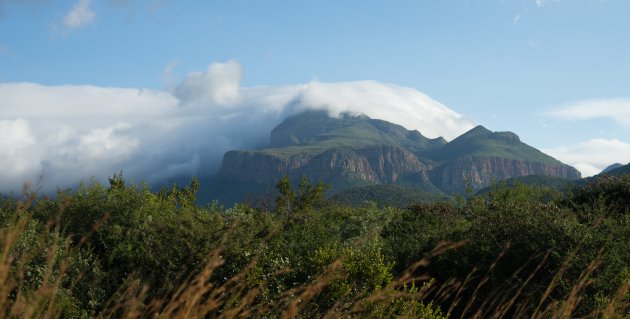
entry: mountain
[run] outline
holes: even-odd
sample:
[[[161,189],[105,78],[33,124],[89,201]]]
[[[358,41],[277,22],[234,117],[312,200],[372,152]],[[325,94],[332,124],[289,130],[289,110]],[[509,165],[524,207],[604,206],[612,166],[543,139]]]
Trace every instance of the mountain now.
[[[615,175],[619,175],[630,174],[630,163],[625,165],[619,164],[618,166],[612,165],[608,167],[612,169],[605,169],[602,173],[602,174]]]
[[[412,184],[426,191],[439,192],[430,182],[427,173],[434,165],[432,161],[419,155],[447,144],[443,138],[430,139],[423,136],[420,132],[407,130],[401,126],[380,120],[371,119],[365,116],[353,116],[345,114],[338,118],[331,118],[324,112],[308,112],[289,118],[272,130],[269,148],[258,150],[232,151],[225,153],[219,177],[226,180],[267,184],[274,183],[287,173],[294,180],[298,180],[302,175],[314,180],[322,180],[333,185],[333,192],[358,186],[377,184],[404,183]]]
[[[479,125],[449,143],[441,137],[433,139],[424,136],[416,130],[408,130],[399,125],[361,115],[342,114],[339,118],[330,117],[324,112],[311,111],[288,118],[272,130],[268,147],[255,150],[238,150],[227,152],[217,178],[218,183],[224,182],[233,185],[243,185],[249,189],[268,188],[286,174],[295,182],[302,176],[332,184],[332,194],[362,186],[392,184],[412,187],[419,192],[438,194],[465,193],[467,184],[475,190],[483,188],[498,180],[531,175],[547,175],[570,179],[580,178],[580,173],[572,167],[566,165],[522,142],[516,134],[509,132],[493,132]]]
[[[461,193],[466,189],[467,183],[474,189],[482,188],[496,181],[522,176],[537,175],[553,176],[576,180],[582,176],[576,169],[563,163],[520,141],[519,137],[511,132],[493,132],[482,126],[477,126],[440,148],[436,148],[426,155],[438,163],[438,167],[431,172],[430,176],[432,183],[446,193]]]
[[[607,173],[613,170],[623,167],[624,165],[620,163],[614,163],[605,168],[600,174]]]

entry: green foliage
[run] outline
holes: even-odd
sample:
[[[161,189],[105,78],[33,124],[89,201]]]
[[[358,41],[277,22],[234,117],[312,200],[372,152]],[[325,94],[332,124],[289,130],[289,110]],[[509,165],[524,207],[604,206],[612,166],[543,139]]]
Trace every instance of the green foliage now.
[[[630,210],[630,173],[623,175],[603,175],[595,178],[582,187],[575,190],[568,199],[578,206],[587,210],[596,206],[601,206],[602,210],[606,216],[621,216],[629,214]]]
[[[563,193],[567,193],[575,187],[574,182],[561,177],[538,175],[530,175],[526,176],[518,177],[501,181],[476,192],[477,195],[482,195],[490,193],[494,189],[502,189],[516,187],[522,185],[527,185],[532,187],[557,191]]]
[[[456,240],[461,238],[460,233],[468,229],[470,222],[457,208],[448,203],[439,202],[430,204],[422,203],[415,204],[393,216],[391,221],[384,227],[381,235],[385,242],[386,251],[396,263],[396,272],[401,272],[415,262],[424,257],[442,240]]]
[[[304,179],[294,188],[287,176],[277,183],[276,207],[271,209],[239,204],[226,209],[216,202],[203,208],[195,204],[199,182],[194,178],[189,185],[152,192],[146,184],[127,183],[119,173],[104,186],[94,181],[74,191],[62,191],[53,199],[37,199],[24,203],[4,197],[0,202],[0,278],[4,284],[0,289],[0,311],[3,316],[45,317],[56,316],[71,318],[129,316],[137,311],[143,316],[232,317],[241,315],[275,317],[399,317],[436,318],[482,316],[513,317],[526,316],[561,317],[562,310],[575,317],[590,315],[626,317],[629,313],[630,259],[630,215],[628,211],[629,177],[606,177],[566,195],[553,189],[520,184],[499,186],[480,196],[471,196],[456,203],[445,202],[417,203],[401,209],[371,203],[358,208],[324,200],[327,187]],[[188,301],[197,301],[203,313],[184,312]],[[458,249],[439,249],[445,241],[458,243]]]
[[[285,175],[277,184],[276,187],[279,193],[276,198],[276,205],[279,213],[287,214],[295,211],[297,212],[312,208],[323,203],[326,191],[329,187],[320,182],[314,186],[304,175],[301,179],[297,191],[294,191],[288,176]]]
[[[353,188],[334,194],[330,199],[341,204],[358,207],[363,206],[370,202],[376,203],[381,207],[394,206],[392,207],[404,208],[418,202],[435,202],[447,200],[447,196],[437,192],[425,191],[421,188],[401,185],[388,184],[384,185],[371,185]]]

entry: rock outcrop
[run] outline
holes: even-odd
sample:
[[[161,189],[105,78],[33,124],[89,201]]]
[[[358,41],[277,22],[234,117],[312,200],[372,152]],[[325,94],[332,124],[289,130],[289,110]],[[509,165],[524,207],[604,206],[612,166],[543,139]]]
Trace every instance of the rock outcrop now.
[[[403,179],[424,183],[429,181],[428,172],[432,166],[422,162],[417,155],[398,147],[390,146],[378,146],[364,149],[340,148],[330,149],[314,156],[303,154],[282,158],[262,152],[248,151],[232,151],[225,154],[220,174],[222,178],[244,182],[253,181],[260,183],[274,183],[286,174],[295,180],[303,176],[335,185],[360,184],[389,184],[399,182]]]
[[[443,165],[430,172],[430,179],[433,184],[446,193],[462,193],[466,191],[467,183],[473,190],[485,187],[495,182],[511,178],[533,175],[543,175],[560,177],[572,180],[581,178],[580,173],[573,167],[563,164],[553,164],[495,157],[469,157],[456,160]]]

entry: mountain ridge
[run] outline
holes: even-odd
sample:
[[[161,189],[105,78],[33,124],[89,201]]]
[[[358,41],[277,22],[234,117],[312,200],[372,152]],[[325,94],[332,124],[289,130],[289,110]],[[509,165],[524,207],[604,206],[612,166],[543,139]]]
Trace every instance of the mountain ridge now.
[[[494,132],[480,125],[475,127],[449,142],[442,138],[427,138],[418,131],[406,129],[399,125],[361,115],[342,114],[337,118],[330,117],[325,112],[309,111],[288,118],[272,130],[268,147],[255,150],[234,150],[226,153],[218,176],[221,180],[272,185],[284,175],[295,181],[303,176],[333,185],[333,193],[361,186],[388,184],[406,185],[437,194],[465,193],[467,186],[478,190],[498,180],[530,175],[547,175],[576,180],[582,176],[576,169],[557,160],[522,142],[516,133],[509,132]]]

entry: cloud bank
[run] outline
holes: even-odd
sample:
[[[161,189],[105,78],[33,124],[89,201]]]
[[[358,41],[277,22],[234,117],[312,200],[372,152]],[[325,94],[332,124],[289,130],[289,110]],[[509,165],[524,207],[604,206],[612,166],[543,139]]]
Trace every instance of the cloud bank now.
[[[359,113],[400,124],[410,129],[417,129],[429,138],[441,136],[451,139],[471,128],[473,123],[461,115],[414,89],[371,81],[336,83],[323,83],[315,81],[305,84],[277,86],[241,87],[243,72],[241,65],[235,61],[210,65],[205,71],[189,73],[171,92],[132,88],[118,88],[83,85],[47,86],[31,83],[0,83],[0,133],[4,138],[0,142],[0,192],[18,191],[24,181],[36,181],[42,176],[44,191],[54,190],[57,186],[70,187],[93,176],[102,181],[121,169],[125,176],[137,181],[144,180],[154,184],[177,177],[215,174],[220,165],[223,154],[228,150],[261,147],[268,143],[270,130],[288,116],[309,109],[327,110],[333,116],[346,112]]]
[[[627,164],[630,160],[630,144],[621,141],[616,139],[592,139],[575,145],[541,150],[544,152],[551,155],[561,161],[573,166],[577,169],[581,171],[583,177],[587,177],[595,175],[599,173],[608,166],[614,163],[618,163]]]
[[[593,176],[599,173],[608,166],[614,163],[626,163],[630,162],[630,144],[617,139],[610,139],[596,138],[573,145],[565,146],[543,150],[545,152],[568,164],[572,165],[582,172],[583,177]],[[608,119],[625,128],[630,128],[630,99],[626,98],[618,98],[614,99],[599,99],[579,101],[554,109],[545,115],[566,120],[581,121],[599,119]]]

